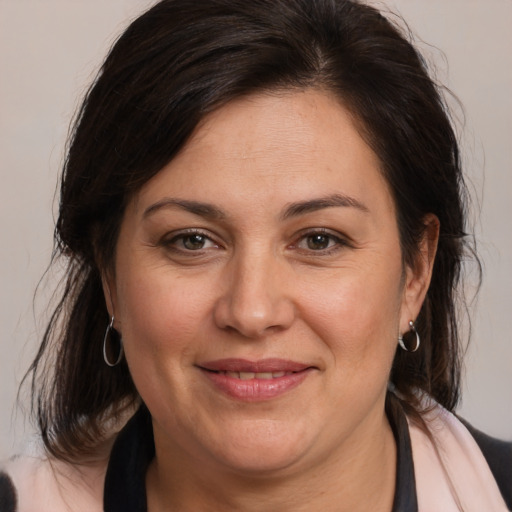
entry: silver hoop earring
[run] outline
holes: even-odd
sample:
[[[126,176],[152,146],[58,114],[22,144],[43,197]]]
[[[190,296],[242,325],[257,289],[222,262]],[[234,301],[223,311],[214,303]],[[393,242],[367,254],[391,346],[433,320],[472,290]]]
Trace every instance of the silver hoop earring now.
[[[109,324],[106,330],[103,341],[103,357],[105,362],[109,367],[113,367],[117,366],[120,362],[123,356],[124,352],[122,340],[119,334],[114,327],[114,316],[112,316]],[[119,345],[119,351],[117,359],[114,363],[110,362],[107,353],[107,340],[112,340],[112,338],[116,338]]]
[[[402,335],[398,336],[398,341],[401,348],[407,352],[416,352],[420,346],[420,337],[416,329],[414,322],[411,320],[409,322],[410,330]],[[412,345],[413,340],[410,338],[415,338],[415,343],[414,348],[407,348]]]

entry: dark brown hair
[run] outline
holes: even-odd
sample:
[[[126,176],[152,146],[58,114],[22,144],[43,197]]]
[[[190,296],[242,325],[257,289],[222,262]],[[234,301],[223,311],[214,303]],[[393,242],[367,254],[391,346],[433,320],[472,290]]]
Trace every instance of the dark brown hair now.
[[[416,354],[397,351],[390,377],[406,404],[418,408],[418,389],[426,392],[451,411],[459,398],[460,354],[455,302],[465,242],[464,188],[457,143],[440,91],[428,75],[425,63],[405,35],[375,9],[353,0],[163,0],[134,21],[114,45],[77,114],[62,177],[60,209],[55,235],[55,255],[67,258],[68,271],[62,298],[51,319],[32,367],[33,405],[47,449],[57,457],[72,458],[91,450],[104,434],[104,424],[139,399],[125,362],[112,369],[102,359],[102,340],[109,319],[102,290],[100,271],[111,267],[124,208],[132,196],[179,152],[203,116],[237,97],[264,90],[320,88],[335,94],[357,119],[362,135],[378,156],[395,201],[404,263],[413,266],[428,212],[439,217],[441,231],[431,285],[416,324],[423,343]]]

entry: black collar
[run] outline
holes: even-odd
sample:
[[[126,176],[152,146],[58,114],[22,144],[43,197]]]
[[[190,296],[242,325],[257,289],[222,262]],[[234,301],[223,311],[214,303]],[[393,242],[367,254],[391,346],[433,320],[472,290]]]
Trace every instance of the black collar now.
[[[155,454],[151,417],[146,407],[142,406],[138,411],[129,421],[119,434],[113,446],[106,474],[104,493],[104,512],[147,512],[147,505],[145,483],[145,478],[148,467]],[[418,508],[410,437],[407,421],[401,405],[395,397],[389,394],[386,406],[386,411],[396,441],[397,451],[396,487],[392,512],[417,512]]]
[[[407,420],[401,404],[396,396],[389,392],[386,401],[386,413],[395,438],[397,450],[396,485],[392,512],[417,512],[418,509],[414,468],[411,442]]]
[[[155,455],[155,451],[151,418],[148,409],[143,405],[120,432],[113,446],[105,478],[104,497],[104,512],[147,512],[147,506],[145,482],[145,476],[149,465]]]

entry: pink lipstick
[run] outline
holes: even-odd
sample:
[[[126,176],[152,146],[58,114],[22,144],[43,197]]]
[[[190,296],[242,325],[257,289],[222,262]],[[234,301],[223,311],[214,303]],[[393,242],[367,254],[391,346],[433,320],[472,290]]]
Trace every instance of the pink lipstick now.
[[[215,387],[230,397],[238,400],[251,402],[268,400],[280,396],[298,386],[315,368],[306,364],[276,358],[253,361],[230,358],[202,363],[198,366],[203,373]]]

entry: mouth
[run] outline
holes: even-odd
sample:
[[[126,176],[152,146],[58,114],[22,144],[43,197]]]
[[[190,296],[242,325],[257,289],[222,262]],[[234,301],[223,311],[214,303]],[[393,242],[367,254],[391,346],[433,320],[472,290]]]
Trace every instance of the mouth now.
[[[264,376],[255,378],[265,378],[265,375],[272,374],[279,374],[296,373],[311,367],[310,365],[299,362],[277,358],[269,358],[253,361],[237,358],[227,358],[223,359],[205,362],[200,364],[199,367],[209,371],[216,372],[262,375]],[[277,375],[281,377],[284,375]]]
[[[225,375],[228,377],[243,380],[259,379],[264,380],[270,380],[283,377],[297,372],[282,371],[270,372],[247,372],[225,371],[217,371],[216,373],[220,375]]]
[[[242,359],[223,359],[200,364],[198,367],[214,389],[231,398],[240,401],[252,402],[269,400],[285,394],[300,385],[311,373],[316,367],[302,363],[280,359],[267,359],[256,361],[250,361]]]

